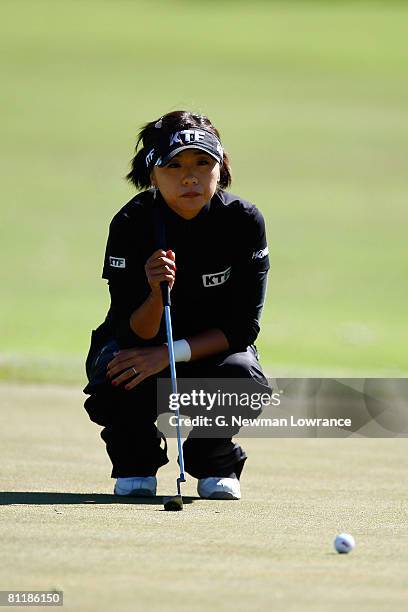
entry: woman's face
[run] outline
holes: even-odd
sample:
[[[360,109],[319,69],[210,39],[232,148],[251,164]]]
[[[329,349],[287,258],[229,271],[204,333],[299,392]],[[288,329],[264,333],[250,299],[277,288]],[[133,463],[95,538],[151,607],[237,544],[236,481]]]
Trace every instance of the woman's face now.
[[[196,216],[199,212],[211,199],[215,193],[220,176],[220,164],[212,157],[199,149],[187,149],[173,157],[166,166],[162,167],[155,166],[151,174],[152,184],[158,188],[169,207],[185,219],[190,219]]]

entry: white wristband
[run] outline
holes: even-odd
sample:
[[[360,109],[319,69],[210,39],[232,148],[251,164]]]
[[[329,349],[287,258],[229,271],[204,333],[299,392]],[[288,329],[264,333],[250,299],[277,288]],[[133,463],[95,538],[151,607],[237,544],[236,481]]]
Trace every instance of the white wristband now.
[[[190,361],[191,357],[191,349],[189,344],[187,340],[182,339],[173,342],[173,346],[175,362],[186,362]],[[169,344],[165,343],[167,346]]]

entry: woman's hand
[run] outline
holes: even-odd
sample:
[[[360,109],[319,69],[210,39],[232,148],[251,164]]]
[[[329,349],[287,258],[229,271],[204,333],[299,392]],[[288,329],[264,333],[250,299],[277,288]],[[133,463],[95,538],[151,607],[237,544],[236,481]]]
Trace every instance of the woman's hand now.
[[[152,293],[160,293],[160,283],[164,281],[168,282],[170,290],[172,289],[175,279],[176,266],[175,263],[175,253],[170,250],[166,251],[162,250],[156,250],[153,254],[147,261],[145,265],[145,270],[148,281],[152,291]]]
[[[107,378],[110,379],[114,386],[127,382],[124,388],[129,390],[135,387],[146,378],[163,370],[169,365],[168,350],[167,346],[163,345],[156,347],[152,347],[125,349],[118,352],[112,361],[110,361],[107,367]]]

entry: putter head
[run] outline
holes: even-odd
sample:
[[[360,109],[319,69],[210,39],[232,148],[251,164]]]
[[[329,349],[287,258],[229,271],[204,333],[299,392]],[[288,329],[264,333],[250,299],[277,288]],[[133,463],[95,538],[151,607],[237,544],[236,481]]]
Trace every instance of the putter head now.
[[[183,510],[183,503],[182,496],[180,495],[175,495],[177,496],[169,497],[165,497],[164,500],[164,509],[167,511],[179,511]]]
[[[183,509],[183,499],[182,499],[180,483],[186,481],[183,473],[177,480],[177,495],[172,497],[164,497],[164,509],[167,511],[179,511]]]

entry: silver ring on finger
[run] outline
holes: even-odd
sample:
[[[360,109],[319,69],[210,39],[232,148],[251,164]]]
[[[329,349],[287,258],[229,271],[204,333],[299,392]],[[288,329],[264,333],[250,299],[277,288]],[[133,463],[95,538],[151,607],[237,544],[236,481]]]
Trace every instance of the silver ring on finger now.
[[[138,373],[135,368],[136,367],[132,367],[132,369],[135,375],[139,374]]]

